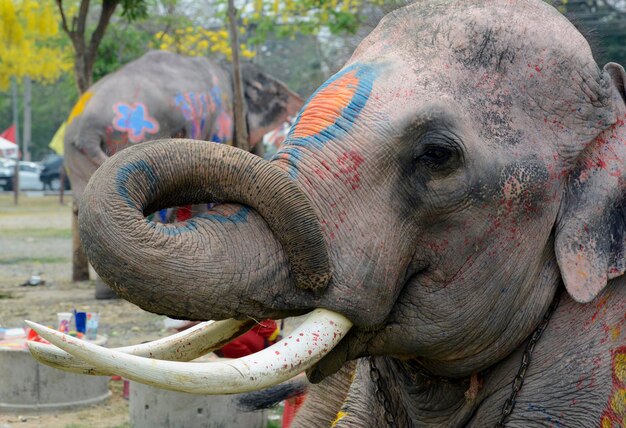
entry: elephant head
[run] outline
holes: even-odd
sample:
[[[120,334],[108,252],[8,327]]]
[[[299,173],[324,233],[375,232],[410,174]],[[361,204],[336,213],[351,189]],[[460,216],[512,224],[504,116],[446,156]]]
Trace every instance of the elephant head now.
[[[347,360],[378,354],[415,362],[435,376],[459,378],[483,372],[515,352],[541,321],[562,282],[573,302],[589,303],[624,274],[624,175],[626,171],[625,71],[614,63],[599,69],[583,36],[560,14],[542,1],[464,1],[429,0],[404,7],[386,16],[358,48],[345,67],[323,84],[301,110],[284,146],[270,163],[230,163],[239,152],[188,142],[166,154],[165,143],[135,148],[107,162],[93,179],[81,210],[83,239],[95,268],[123,297],[150,311],[188,319],[288,317],[321,307],[342,314],[354,324],[347,336],[308,373],[316,382],[340,369]],[[144,215],[164,206],[210,199],[246,204],[222,204],[207,216],[181,224],[157,225],[147,222]],[[296,250],[310,250],[321,264],[300,263]],[[292,196],[285,189],[293,188],[304,208],[291,208]],[[261,169],[274,172],[277,178],[261,178]],[[215,161],[224,175],[212,174]],[[316,231],[310,237],[296,226]]]
[[[285,84],[269,76],[255,65],[245,62],[242,68],[242,77],[244,84],[244,93],[247,110],[247,120],[249,135],[249,143],[253,147],[262,141],[263,136],[277,127],[277,125],[296,115],[304,103],[300,97],[289,89]]]

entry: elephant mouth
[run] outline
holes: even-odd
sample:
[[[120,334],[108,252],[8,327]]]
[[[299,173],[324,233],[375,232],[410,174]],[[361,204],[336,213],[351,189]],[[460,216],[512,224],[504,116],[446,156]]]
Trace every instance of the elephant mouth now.
[[[252,327],[253,322],[230,320],[204,323],[170,337],[141,345],[115,349],[109,349],[64,334],[30,321],[25,322],[41,336],[53,345],[32,342],[28,342],[31,353],[40,362],[62,370],[94,375],[119,375],[131,380],[169,390],[206,395],[242,393],[265,388],[285,381],[312,367],[333,349],[343,338],[352,327],[352,322],[342,315],[325,309],[315,309],[301,325],[291,334],[272,346],[256,353],[238,359],[199,363],[189,361],[221,347],[226,342]]]

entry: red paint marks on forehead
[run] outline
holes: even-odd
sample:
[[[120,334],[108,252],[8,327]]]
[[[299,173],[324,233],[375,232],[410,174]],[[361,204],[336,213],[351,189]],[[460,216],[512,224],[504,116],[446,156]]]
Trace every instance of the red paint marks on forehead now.
[[[357,75],[357,70],[351,70],[338,78],[331,83],[325,88],[319,91],[309,102],[303,111],[299,120],[292,132],[292,138],[304,138],[316,135],[325,129],[336,123],[338,119],[342,117],[343,110],[350,105],[350,103],[357,92],[360,79]]]

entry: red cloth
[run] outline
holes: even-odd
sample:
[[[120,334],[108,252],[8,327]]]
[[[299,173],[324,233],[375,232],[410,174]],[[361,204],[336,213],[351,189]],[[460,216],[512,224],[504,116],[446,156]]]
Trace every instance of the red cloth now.
[[[247,332],[225,345],[219,350],[218,355],[228,358],[239,358],[259,351],[270,345],[275,341],[278,331],[278,326],[274,320],[264,320]]]
[[[14,143],[16,143],[16,128],[15,123],[1,133],[0,136],[1,137]]]
[[[176,214],[176,221],[181,222],[185,221],[191,218],[192,216],[192,205],[186,205],[184,206],[178,207]]]

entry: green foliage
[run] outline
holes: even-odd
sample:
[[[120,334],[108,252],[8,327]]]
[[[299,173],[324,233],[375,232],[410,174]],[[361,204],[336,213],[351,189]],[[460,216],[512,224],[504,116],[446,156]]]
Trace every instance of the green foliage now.
[[[70,74],[66,74],[55,83],[46,85],[34,82],[32,86],[32,114],[33,118],[32,127],[32,140],[30,148],[33,160],[40,160],[49,152],[48,144],[58,128],[66,119],[68,114],[77,98],[77,89]],[[0,93],[0,132],[12,124],[11,99],[9,93]],[[24,125],[22,120],[19,125]]]
[[[151,34],[138,28],[136,25],[114,25],[110,26],[99,47],[93,71],[93,81],[95,82],[106,75],[115,71],[125,64],[141,56],[145,53],[153,39]]]
[[[340,11],[336,11],[332,10],[329,14],[329,19],[327,23],[332,34],[339,34],[345,32],[352,34],[356,33],[357,30],[360,23],[357,15],[347,12]]]
[[[130,21],[134,21],[141,18],[146,18],[148,15],[148,6],[145,0],[121,0],[122,11],[121,15],[126,18]]]

